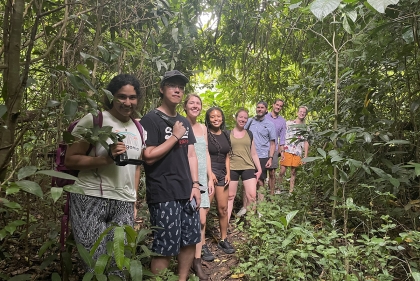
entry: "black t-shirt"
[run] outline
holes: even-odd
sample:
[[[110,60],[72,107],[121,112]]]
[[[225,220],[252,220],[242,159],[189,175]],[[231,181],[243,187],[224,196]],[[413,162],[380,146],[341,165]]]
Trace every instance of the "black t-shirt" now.
[[[221,163],[225,164],[226,158],[230,150],[230,146],[226,134],[222,132],[220,135],[215,135],[210,132],[208,134],[208,149],[212,163]]]
[[[185,199],[189,199],[192,189],[192,181],[188,158],[188,146],[193,145],[196,141],[190,124],[186,118],[179,115],[175,117],[167,117],[174,123],[179,120],[188,129],[184,135],[163,158],[151,165],[144,164],[146,179],[146,195],[147,203],[159,203]],[[172,127],[166,124],[164,120],[160,117],[152,110],[143,117],[140,122],[146,133],[146,146],[158,146],[166,141],[172,134]]]

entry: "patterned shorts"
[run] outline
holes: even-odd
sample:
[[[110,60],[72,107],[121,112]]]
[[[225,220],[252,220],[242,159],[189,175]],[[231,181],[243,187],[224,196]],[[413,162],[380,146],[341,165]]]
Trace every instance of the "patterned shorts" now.
[[[109,227],[114,224],[121,226],[124,225],[128,225],[133,226],[134,222],[134,202],[129,202],[85,195],[82,194],[70,193],[70,219],[75,240],[75,242],[80,244],[82,244],[89,252],[101,234]],[[97,260],[102,254],[108,253],[106,246],[108,242],[113,241],[114,231],[112,230],[103,238],[93,256],[93,260]],[[122,271],[116,271],[111,273],[123,277]],[[93,268],[87,267],[88,271],[93,272]],[[115,261],[113,261],[111,265],[115,265]]]
[[[156,227],[153,234],[154,238],[152,246],[152,251],[165,256],[174,256],[178,255],[181,247],[197,244],[201,241],[199,213],[196,211],[191,214],[184,210],[188,208],[189,200],[185,200],[179,200],[161,203],[157,203],[149,204],[150,218],[152,226]]]

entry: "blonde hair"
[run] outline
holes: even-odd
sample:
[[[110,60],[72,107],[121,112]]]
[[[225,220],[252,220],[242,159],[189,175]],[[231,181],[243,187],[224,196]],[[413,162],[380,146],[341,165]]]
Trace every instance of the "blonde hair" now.
[[[300,107],[299,105],[298,112],[299,110],[299,109],[304,108],[306,111],[306,115],[308,112],[308,107],[303,105],[301,105]]]
[[[184,101],[183,106],[185,112],[185,108],[189,100],[193,97],[195,97],[199,99],[202,106],[202,100],[198,94],[194,93],[191,93],[187,95]]]

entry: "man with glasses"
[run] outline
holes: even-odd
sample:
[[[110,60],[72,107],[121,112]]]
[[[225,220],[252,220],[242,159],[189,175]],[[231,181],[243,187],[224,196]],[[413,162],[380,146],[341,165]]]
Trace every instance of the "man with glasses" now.
[[[144,116],[141,121],[146,134],[146,148],[143,156],[146,179],[146,199],[149,207],[151,224],[156,227],[153,238],[152,251],[160,255],[152,257],[151,266],[152,272],[156,274],[169,267],[171,256],[178,256],[178,268],[179,280],[186,281],[194,258],[196,244],[200,242],[200,220],[198,210],[201,200],[198,177],[198,164],[194,146],[196,141],[190,124],[186,118],[177,113],[176,107],[182,100],[186,83],[190,82],[188,78],[178,70],[173,70],[165,73],[161,81],[160,87],[161,105]]]
[[[286,120],[279,114],[282,109],[284,105],[284,101],[280,99],[276,99],[272,107],[272,111],[267,114],[266,117],[269,120],[275,125],[276,132],[275,147],[275,151],[273,155],[273,160],[271,165],[269,169],[269,178],[268,185],[270,189],[270,194],[274,196],[275,190],[275,172],[278,167],[279,163],[279,157],[282,158],[284,151],[285,138],[286,130]],[[280,194],[280,190],[276,190],[276,194]]]

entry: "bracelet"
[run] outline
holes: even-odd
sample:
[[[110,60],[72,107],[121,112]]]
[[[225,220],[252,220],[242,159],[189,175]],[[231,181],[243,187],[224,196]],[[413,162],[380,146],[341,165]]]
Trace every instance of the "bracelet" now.
[[[269,158],[273,158],[273,156],[269,156]]]
[[[180,139],[176,136],[173,134],[171,135],[174,136],[179,142]]]
[[[200,186],[204,186],[198,181],[193,181],[192,184],[195,185],[193,184],[198,184]]]

